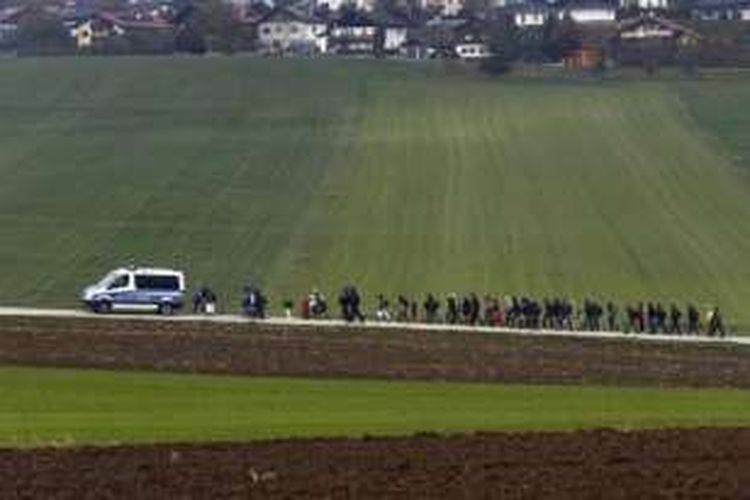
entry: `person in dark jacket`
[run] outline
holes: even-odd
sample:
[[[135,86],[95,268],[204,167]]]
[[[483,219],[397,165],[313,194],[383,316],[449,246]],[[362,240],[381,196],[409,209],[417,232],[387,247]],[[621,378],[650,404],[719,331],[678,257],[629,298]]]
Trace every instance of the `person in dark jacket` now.
[[[446,323],[451,324],[456,324],[458,321],[459,312],[458,303],[458,297],[454,294],[450,294],[446,300]]]
[[[681,310],[673,303],[670,307],[670,323],[668,329],[669,333],[680,335],[682,332],[681,320],[682,314]]]
[[[436,323],[437,321],[440,304],[433,295],[432,293],[428,293],[423,305],[425,315],[425,319],[427,323]]]
[[[203,313],[203,287],[200,287],[192,296],[192,306],[193,306],[192,310],[194,314]]]
[[[265,318],[266,312],[267,300],[258,286],[249,285],[244,288],[244,295],[242,303],[242,308],[245,313],[252,318],[259,319]]]
[[[348,323],[356,320],[363,322],[365,319],[361,309],[361,298],[356,288],[350,284],[343,287],[339,297],[339,303],[341,308],[342,316]]]
[[[469,323],[472,325],[478,325],[481,312],[481,305],[477,295],[475,293],[471,293],[469,298],[470,306]]]
[[[714,307],[709,314],[708,319],[707,332],[708,336],[726,337],[726,332],[724,328],[723,321],[721,314],[718,307]]]

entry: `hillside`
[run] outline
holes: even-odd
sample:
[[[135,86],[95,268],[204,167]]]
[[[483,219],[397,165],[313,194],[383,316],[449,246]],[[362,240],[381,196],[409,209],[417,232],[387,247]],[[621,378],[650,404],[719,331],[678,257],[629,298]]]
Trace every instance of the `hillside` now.
[[[359,283],[369,293],[477,292],[590,295],[620,299],[693,300],[703,306],[721,303],[732,321],[750,326],[750,149],[745,141],[750,125],[740,112],[750,101],[746,75],[699,81],[560,82],[516,79],[499,83],[444,72],[435,66],[347,61],[289,61],[238,59],[98,59],[2,60],[0,72],[0,304],[73,304],[77,290],[110,268],[129,261],[180,266],[189,270],[193,283],[209,282],[234,306],[243,281],[259,279],[277,302],[318,286],[332,294],[344,280]]]

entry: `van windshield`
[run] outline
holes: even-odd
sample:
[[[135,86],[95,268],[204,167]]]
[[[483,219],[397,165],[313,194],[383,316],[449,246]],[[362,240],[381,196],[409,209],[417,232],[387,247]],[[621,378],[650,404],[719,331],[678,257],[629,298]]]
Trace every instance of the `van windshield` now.
[[[107,289],[116,289],[128,287],[130,284],[130,274],[118,274],[113,276],[111,280],[107,286]]]
[[[120,273],[114,271],[109,273],[102,278],[97,282],[93,285],[97,288],[106,288],[113,282],[116,277],[120,275]]]

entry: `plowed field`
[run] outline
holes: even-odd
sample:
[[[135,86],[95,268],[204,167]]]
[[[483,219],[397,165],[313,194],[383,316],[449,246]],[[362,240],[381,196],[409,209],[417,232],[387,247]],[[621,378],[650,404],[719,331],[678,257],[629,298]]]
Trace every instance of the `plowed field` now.
[[[639,386],[650,385],[705,387],[750,387],[750,348],[730,345],[700,345],[612,340],[529,336],[472,332],[385,331],[380,329],[279,326],[260,324],[222,324],[198,322],[151,322],[108,319],[0,318],[0,363],[45,366],[83,367],[280,376],[351,377],[402,379],[559,383],[587,383]]]
[[[282,498],[286,499],[407,498],[505,499],[524,498],[584,499],[589,498],[748,498],[750,487],[750,430],[701,430],[690,431],[590,432],[527,434],[484,434],[448,437],[425,436],[355,440],[342,439],[211,445],[170,445],[131,447],[0,451],[0,497],[7,499],[34,498],[98,499],[117,498],[159,499],[174,498]]]

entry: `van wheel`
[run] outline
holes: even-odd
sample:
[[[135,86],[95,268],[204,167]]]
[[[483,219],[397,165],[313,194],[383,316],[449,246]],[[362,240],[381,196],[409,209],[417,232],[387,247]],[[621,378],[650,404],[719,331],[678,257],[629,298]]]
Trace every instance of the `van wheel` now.
[[[174,307],[169,303],[164,303],[160,305],[159,310],[159,314],[167,316],[172,315],[174,311]]]
[[[96,304],[94,309],[96,313],[105,314],[111,313],[112,309],[112,305],[110,302],[106,301],[101,301]]]

